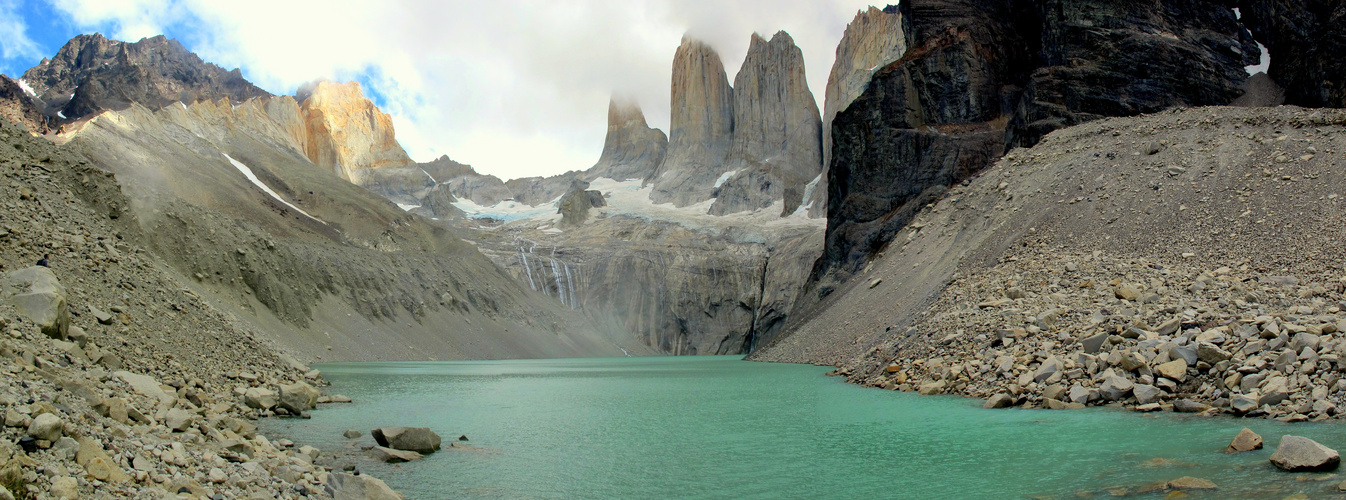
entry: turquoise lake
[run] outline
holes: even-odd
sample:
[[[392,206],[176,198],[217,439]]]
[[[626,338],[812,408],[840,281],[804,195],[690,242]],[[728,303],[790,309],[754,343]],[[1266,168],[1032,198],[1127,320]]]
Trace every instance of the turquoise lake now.
[[[265,433],[330,450],[373,444],[369,429],[387,426],[427,426],[449,441],[466,434],[475,450],[445,449],[413,463],[389,464],[362,461],[358,467],[414,499],[627,498],[1053,498],[1108,497],[1107,487],[1137,488],[1186,475],[1209,479],[1220,485],[1218,492],[1192,492],[1192,498],[1281,498],[1301,492],[1312,498],[1336,495],[1343,476],[1278,472],[1267,460],[1282,434],[1304,435],[1337,450],[1346,449],[1346,437],[1340,424],[1287,424],[1263,420],[1146,414],[1103,408],[1070,411],[981,409],[979,400],[946,396],[932,397],[853,386],[815,366],[747,362],[735,357],[656,357],[636,358],[444,362],[340,363],[317,365],[331,385],[326,391],[354,398],[353,404],[324,405],[308,419],[270,419],[260,422]],[[1250,427],[1266,439],[1266,450],[1227,456],[1223,449],[1242,427]],[[340,434],[347,429],[361,430],[363,437],[347,441]]]

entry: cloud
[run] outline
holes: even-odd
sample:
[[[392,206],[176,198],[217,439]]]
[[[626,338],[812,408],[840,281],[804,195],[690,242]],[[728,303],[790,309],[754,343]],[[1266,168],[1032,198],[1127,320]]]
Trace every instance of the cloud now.
[[[870,3],[844,0],[719,1],[699,0],[570,0],[566,2],[498,2],[406,0],[381,1],[253,0],[53,0],[81,29],[101,29],[132,40],[156,30],[178,39],[205,59],[227,68],[239,67],[257,85],[277,93],[287,93],[316,78],[360,81],[381,107],[393,117],[399,140],[414,158],[425,161],[443,154],[505,178],[552,174],[591,167],[601,153],[608,99],[616,91],[640,102],[650,124],[667,131],[672,56],[685,32],[706,40],[720,52],[732,82],[754,31],[769,35],[784,28],[804,52],[810,86],[819,102],[838,42],[847,22]]]
[[[41,51],[35,42],[29,38],[26,32],[26,26],[22,21],[22,17],[17,11],[17,2],[13,0],[0,0],[0,58],[7,62],[17,59],[33,59],[41,56]],[[17,75],[27,68],[14,68],[0,67],[5,73]]]

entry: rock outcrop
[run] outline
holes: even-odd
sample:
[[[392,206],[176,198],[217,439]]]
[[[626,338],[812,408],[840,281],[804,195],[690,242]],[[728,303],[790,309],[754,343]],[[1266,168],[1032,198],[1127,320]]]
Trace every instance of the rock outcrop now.
[[[206,63],[175,40],[157,36],[130,43],[107,39],[100,34],[76,36],[66,43],[51,60],[43,59],[40,64],[26,71],[22,78],[44,104],[43,114],[57,121],[64,122],[95,114],[101,110],[124,110],[135,102],[153,110],[176,102],[187,103],[225,99],[236,103],[252,98],[271,95],[243,78],[239,70],[227,71],[213,64]]]
[[[896,6],[890,5],[881,10],[875,7],[860,11],[848,25],[836,49],[836,56],[830,72],[825,93],[822,117],[823,131],[823,169],[822,176],[804,203],[810,204],[809,217],[821,217],[826,216],[827,170],[831,160],[832,140],[832,123],[837,113],[849,106],[868,86],[874,71],[901,57],[906,52],[906,43],[901,24],[901,16]]]
[[[33,95],[29,93],[30,89],[25,88],[26,83],[20,84],[19,80],[14,80],[6,76],[0,75],[0,119],[20,124],[34,134],[43,134],[49,131],[49,125],[50,121],[42,112],[44,105]]]
[[[726,171],[735,172],[718,187],[710,213],[718,215],[765,208],[780,200],[784,201],[783,215],[789,215],[801,204],[804,186],[819,174],[822,163],[822,125],[815,99],[808,88],[802,54],[788,33],[780,30],[768,42],[756,33],[752,35],[748,53],[735,79],[733,89],[734,104],[733,135]]]
[[[1346,107],[1346,60],[1342,56],[1346,51],[1346,8],[1346,3],[1339,0],[1243,0],[1238,3],[1242,16],[1242,22],[1268,50],[1272,56],[1268,75],[1285,89],[1285,103],[1307,107]]]
[[[918,0],[900,4],[908,50],[902,58],[878,70],[865,92],[833,121],[833,160],[828,175],[828,225],[826,249],[814,271],[815,282],[843,281],[889,243],[895,231],[905,226],[915,210],[938,198],[947,187],[986,167],[1010,147],[1031,145],[1051,130],[1106,116],[1128,116],[1177,106],[1226,104],[1238,97],[1247,75],[1243,67],[1257,59],[1257,47],[1227,7],[1211,4],[1175,6],[1162,2],[1046,2],[1013,8],[1003,2],[967,0]],[[831,284],[818,283],[816,289],[825,294]]]
[[[705,201],[712,197],[715,179],[727,170],[725,164],[733,138],[734,121],[734,105],[733,92],[718,54],[708,44],[685,36],[673,58],[669,144],[664,161],[649,180],[653,187],[650,197],[656,203],[670,202],[679,207]]]
[[[605,206],[604,197],[600,191],[588,190],[589,183],[576,180],[569,191],[558,200],[558,213],[562,215],[561,224],[566,225],[578,225],[583,223],[588,219],[590,209]]]
[[[388,168],[405,167],[414,163],[396,141],[391,118],[363,96],[358,82],[337,83],[323,80],[310,88],[301,89],[298,97],[307,133],[303,144],[305,153],[311,162],[321,167],[330,169],[338,176],[358,185],[363,184],[368,176],[367,171]]]
[[[602,177],[620,181],[631,179],[645,179],[653,176],[656,169],[663,163],[669,141],[662,131],[649,127],[639,106],[636,102],[613,96],[609,103],[607,130],[602,153],[597,163],[585,173],[589,180]]]

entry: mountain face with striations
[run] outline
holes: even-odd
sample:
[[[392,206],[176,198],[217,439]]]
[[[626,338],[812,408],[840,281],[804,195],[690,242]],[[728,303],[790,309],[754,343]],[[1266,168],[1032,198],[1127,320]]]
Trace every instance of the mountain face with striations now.
[[[684,37],[674,56],[672,69],[671,104],[669,143],[664,161],[649,182],[654,186],[650,198],[656,203],[671,203],[680,207],[710,199],[715,187],[716,178],[726,171],[725,162],[733,140],[734,114],[733,91],[718,53],[708,45],[692,38]]]
[[[906,52],[905,38],[902,29],[901,16],[896,6],[890,5],[881,10],[872,6],[867,10],[860,11],[848,25],[836,49],[834,62],[829,74],[825,95],[822,118],[823,128],[823,172],[817,185],[811,190],[809,199],[805,200],[811,217],[822,217],[826,215],[827,171],[831,160],[832,146],[832,124],[837,113],[849,106],[867,87],[875,71],[902,56]]]
[[[605,177],[617,180],[642,179],[650,177],[664,160],[669,141],[662,131],[649,127],[641,109],[636,102],[615,97],[609,103],[607,131],[601,156],[596,164],[586,174],[591,178]]]
[[[107,39],[100,34],[78,35],[66,43],[55,56],[26,71],[20,79],[43,104],[43,114],[59,122],[74,120],[106,110],[121,110],[137,103],[154,110],[175,102],[188,103],[226,99],[234,103],[271,95],[244,79],[239,70],[228,71],[202,60],[175,40],[157,36],[130,43]]]
[[[734,81],[734,129],[726,169],[731,173],[717,189],[710,213],[718,215],[766,208],[779,201],[785,202],[781,215],[791,214],[802,202],[805,186],[818,175],[822,164],[821,139],[822,125],[816,102],[807,85],[802,53],[788,33],[780,31],[768,41],[754,33],[745,59]]]

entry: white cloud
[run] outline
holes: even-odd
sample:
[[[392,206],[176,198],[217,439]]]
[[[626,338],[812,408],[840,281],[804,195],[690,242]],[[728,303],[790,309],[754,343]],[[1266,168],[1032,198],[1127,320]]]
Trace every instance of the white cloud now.
[[[400,142],[415,159],[425,161],[443,154],[504,178],[552,174],[591,167],[601,152],[609,95],[618,91],[638,99],[651,125],[667,130],[672,57],[685,31],[705,40],[721,52],[731,82],[755,30],[766,36],[785,28],[804,52],[810,86],[819,102],[837,43],[848,21],[869,2],[841,0],[727,1],[697,0],[573,0],[565,2],[392,1],[244,0],[52,0],[84,29],[106,29],[133,39],[161,28],[209,61],[228,68],[241,67],[249,79],[272,92],[285,93],[314,78],[363,79],[368,91],[377,92],[384,110],[393,116]]]
[[[25,25],[21,22],[22,18],[17,12],[17,3],[13,0],[0,0],[0,59],[11,60],[18,58],[33,59],[41,56],[41,50],[27,35]],[[27,68],[8,73],[17,75]]]

